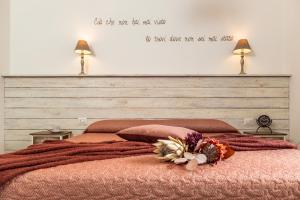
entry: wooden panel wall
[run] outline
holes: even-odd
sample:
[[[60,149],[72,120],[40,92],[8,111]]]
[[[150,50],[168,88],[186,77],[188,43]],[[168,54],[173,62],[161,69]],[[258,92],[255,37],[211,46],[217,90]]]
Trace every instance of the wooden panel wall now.
[[[1,76],[0,79],[0,154],[4,152],[4,80]]]
[[[183,77],[133,77],[97,77],[5,77],[5,151],[11,151],[22,148],[30,144],[30,138],[28,133],[48,129],[56,125],[72,130],[78,135],[86,126],[79,123],[78,117],[88,117],[88,124],[101,119],[122,118],[149,118],[153,119],[178,118],[215,118],[224,120],[242,130],[252,130],[256,128],[255,119],[262,114],[269,114],[274,120],[273,129],[289,132],[289,77],[279,76],[249,76],[241,77],[237,76]]]

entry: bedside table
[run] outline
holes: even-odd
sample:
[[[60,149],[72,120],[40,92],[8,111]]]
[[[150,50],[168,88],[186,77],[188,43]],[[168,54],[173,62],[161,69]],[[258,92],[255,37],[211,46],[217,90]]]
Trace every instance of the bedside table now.
[[[284,133],[276,132],[273,131],[272,133],[268,132],[260,132],[256,133],[256,131],[247,131],[242,133],[245,135],[250,135],[256,137],[266,138],[273,139],[282,140],[286,141],[287,139],[288,134]]]
[[[34,133],[29,134],[32,136],[32,144],[38,144],[42,143],[47,140],[62,140],[70,138],[72,134],[72,131],[64,131],[56,133],[53,133],[49,131],[43,131]]]

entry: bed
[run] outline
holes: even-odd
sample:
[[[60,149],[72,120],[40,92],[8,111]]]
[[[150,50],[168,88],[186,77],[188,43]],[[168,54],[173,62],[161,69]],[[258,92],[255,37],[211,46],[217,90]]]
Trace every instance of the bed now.
[[[67,200],[89,199],[93,200],[100,199],[300,199],[300,151],[293,149],[286,149],[282,150],[252,151],[237,152],[232,157],[213,166],[208,165],[200,166],[196,170],[191,172],[179,166],[158,161],[155,155],[144,155],[132,157],[93,161],[65,165],[32,171],[15,178],[0,189],[0,199],[7,200],[16,200],[20,199],[27,200],[43,199],[48,200],[69,199]],[[86,133],[79,136],[73,137],[70,141],[78,143],[87,142],[125,141],[114,133],[118,130],[129,126],[154,123],[153,121],[144,121],[138,120],[131,122],[117,121],[94,124],[88,127]],[[180,120],[181,126],[195,128],[193,123]],[[166,123],[170,125],[178,124],[177,120]],[[165,121],[161,122],[156,120],[155,123],[165,124]],[[222,131],[216,129],[216,133]],[[225,128],[220,125],[220,129]],[[207,130],[212,127],[209,125]]]

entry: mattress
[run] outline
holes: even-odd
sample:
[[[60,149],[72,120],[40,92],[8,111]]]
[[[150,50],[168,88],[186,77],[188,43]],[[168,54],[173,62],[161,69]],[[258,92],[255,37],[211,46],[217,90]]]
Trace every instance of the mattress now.
[[[185,170],[183,166],[179,166],[160,162],[152,155],[86,162],[61,166],[33,171],[20,176],[5,185],[0,191],[0,200],[38,200],[42,199],[47,200],[59,200],[63,199],[74,200],[91,199],[89,200],[108,199],[284,199],[300,199],[300,151],[296,150],[274,150],[272,151],[238,152],[228,160],[220,162],[214,166],[207,165],[203,166],[199,166],[197,170],[192,172]],[[114,134],[98,134],[88,133],[70,139],[74,142],[94,142],[116,140],[123,140]]]

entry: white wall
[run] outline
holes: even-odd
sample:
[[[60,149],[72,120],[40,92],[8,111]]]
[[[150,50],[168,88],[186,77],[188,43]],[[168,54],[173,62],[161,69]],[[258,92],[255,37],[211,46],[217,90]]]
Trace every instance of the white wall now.
[[[293,74],[291,84],[291,88],[290,117],[291,134],[292,140],[297,141],[300,145],[300,124],[299,126],[300,118],[300,94],[299,90],[300,82],[300,58],[299,54],[300,40],[300,14],[299,10],[300,6],[300,0],[286,0],[286,30],[287,30],[285,38],[286,50],[286,62],[287,70]]]
[[[0,74],[7,72],[7,70],[9,66],[9,1],[7,0],[0,0],[0,51]],[[3,150],[4,144],[3,142],[4,140],[3,121],[3,100],[4,102],[3,93],[3,80],[1,76],[0,78],[0,154]]]
[[[131,0],[90,0],[86,1],[78,0],[11,0],[12,4],[11,11],[11,62],[10,73],[15,74],[77,74],[79,70],[79,58],[72,52],[78,38],[87,38],[94,50],[96,56],[89,58],[89,74],[193,74],[198,73],[213,74],[239,73],[239,58],[231,53],[235,42],[213,44],[209,43],[181,44],[145,44],[145,35],[168,35],[172,34],[185,35],[233,34],[236,38],[247,37],[252,44],[255,54],[247,58],[248,72],[253,73],[282,73],[283,62],[282,41],[283,8],[284,0],[254,0],[250,1],[232,0],[221,1],[217,0]],[[132,17],[149,18],[155,19],[157,17],[167,18],[167,26],[135,27],[130,26],[124,27],[117,26],[111,27],[96,27],[92,25],[94,17],[122,19],[132,19]]]
[[[78,0],[11,0],[10,66],[9,70],[11,74],[77,74],[79,70],[79,58],[73,52],[77,39],[87,39],[94,50],[96,56],[88,57],[90,74],[230,74],[239,72],[239,58],[231,54],[234,42],[213,44],[209,43],[197,44],[169,44],[146,44],[143,39],[147,35],[168,35],[173,33],[178,35],[217,34],[233,34],[236,40],[244,36],[249,39],[255,53],[247,58],[247,72],[254,74],[274,74],[289,73],[293,74],[291,89],[291,128],[292,138],[300,142],[300,126],[298,122],[300,108],[299,104],[300,96],[296,86],[300,84],[299,53],[299,8],[299,0],[254,0],[250,1],[242,0],[184,0],[90,0],[86,1]],[[167,26],[157,27],[97,27],[93,26],[93,17],[131,18],[136,17],[147,18],[166,17],[168,21]]]

